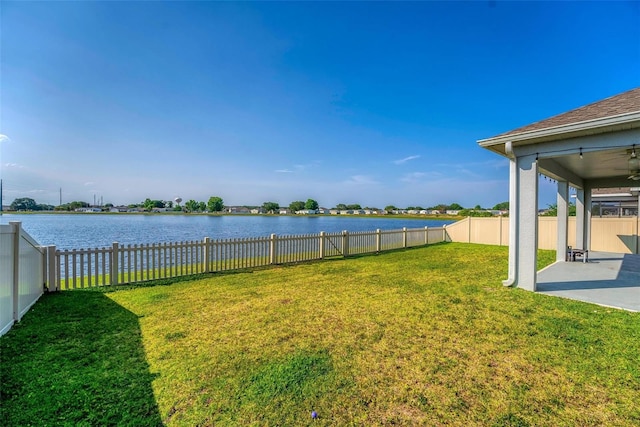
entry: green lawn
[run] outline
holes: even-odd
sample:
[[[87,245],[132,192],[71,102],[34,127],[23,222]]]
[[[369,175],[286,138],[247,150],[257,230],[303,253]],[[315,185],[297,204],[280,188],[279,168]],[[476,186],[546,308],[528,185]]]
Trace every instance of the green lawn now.
[[[503,287],[500,281],[506,277],[508,248],[452,243],[382,254],[203,277],[169,284],[116,290],[74,290],[44,296],[15,328],[0,340],[1,425],[162,425],[324,425],[595,426],[640,425],[640,315]],[[540,266],[553,261],[554,252],[540,251]]]

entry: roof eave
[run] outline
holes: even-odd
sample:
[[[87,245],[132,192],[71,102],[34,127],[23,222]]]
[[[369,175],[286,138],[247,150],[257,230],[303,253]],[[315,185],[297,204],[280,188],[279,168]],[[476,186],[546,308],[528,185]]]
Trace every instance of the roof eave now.
[[[549,141],[568,138],[616,130],[629,129],[640,127],[640,111],[639,111],[580,122],[579,122],[519,133],[507,134],[476,141],[480,146],[491,150],[500,154],[505,155],[504,145],[508,142],[524,145],[537,142]]]

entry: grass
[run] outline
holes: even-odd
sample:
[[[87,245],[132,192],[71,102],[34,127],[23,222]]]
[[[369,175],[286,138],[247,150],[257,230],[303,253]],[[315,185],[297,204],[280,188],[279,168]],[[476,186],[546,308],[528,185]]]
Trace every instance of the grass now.
[[[640,417],[640,315],[503,287],[507,264],[507,248],[453,243],[368,256],[194,278],[161,285],[116,290],[76,290],[47,295],[0,341],[2,402],[0,425],[24,425],[370,425],[551,426],[639,425]],[[552,263],[555,253],[540,251],[540,266]],[[319,419],[311,420],[311,410],[318,411]]]

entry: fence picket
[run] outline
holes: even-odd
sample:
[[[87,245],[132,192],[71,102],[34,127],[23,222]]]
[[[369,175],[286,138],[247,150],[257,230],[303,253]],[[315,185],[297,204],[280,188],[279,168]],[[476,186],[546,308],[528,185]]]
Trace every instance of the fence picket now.
[[[387,231],[342,232],[280,236],[273,234],[268,237],[242,238],[189,241],[121,245],[114,243],[111,248],[54,250],[55,263],[52,267],[57,289],[70,289],[144,281],[210,272],[219,272],[277,264],[295,263],[331,257],[373,253],[445,241],[447,234],[444,228],[418,228]]]

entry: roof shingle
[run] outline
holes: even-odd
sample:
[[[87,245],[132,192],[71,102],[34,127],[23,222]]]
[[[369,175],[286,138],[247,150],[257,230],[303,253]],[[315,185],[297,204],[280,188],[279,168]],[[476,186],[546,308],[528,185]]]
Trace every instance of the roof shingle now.
[[[640,112],[640,87],[622,93],[552,117],[547,119],[530,124],[504,133],[496,136],[514,135],[526,132],[540,130],[554,127],[610,117],[628,113]]]

